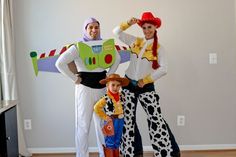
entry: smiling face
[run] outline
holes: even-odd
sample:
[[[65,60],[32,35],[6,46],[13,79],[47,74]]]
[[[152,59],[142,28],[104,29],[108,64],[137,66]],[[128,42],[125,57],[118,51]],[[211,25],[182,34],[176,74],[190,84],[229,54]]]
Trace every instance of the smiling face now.
[[[90,38],[94,40],[97,39],[98,35],[99,37],[100,31],[100,27],[98,23],[97,22],[93,22],[93,23],[88,24],[86,28],[87,33],[90,37]]]
[[[152,24],[148,23],[144,23],[142,26],[143,31],[144,35],[147,40],[150,39],[152,39],[154,36],[156,28],[156,26]]]
[[[121,87],[121,83],[118,81],[117,81],[113,80],[115,81],[110,81],[107,83],[107,87],[110,91],[111,92],[114,94],[118,93]]]

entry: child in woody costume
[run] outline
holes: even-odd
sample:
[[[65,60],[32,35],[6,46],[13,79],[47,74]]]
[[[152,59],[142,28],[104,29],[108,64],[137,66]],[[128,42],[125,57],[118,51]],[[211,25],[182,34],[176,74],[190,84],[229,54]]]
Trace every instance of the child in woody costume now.
[[[123,86],[127,86],[129,82],[130,81],[126,78],[122,78],[117,74],[112,74],[107,77],[107,78],[100,81],[101,84],[106,84],[107,88],[107,93],[95,104],[94,109],[95,113],[101,118],[104,120],[104,124],[105,126],[103,127],[107,127],[105,124],[109,124],[110,129],[114,129],[114,134],[107,135],[105,131],[104,132],[105,138],[105,142],[104,151],[105,157],[119,157],[119,149],[122,133],[124,121],[123,108],[123,96],[120,92],[120,87]]]
[[[160,18],[156,17],[150,12],[143,12],[141,19],[132,18],[118,26],[112,32],[123,42],[131,48],[130,64],[125,73],[126,77],[130,80],[129,86],[123,88],[123,92],[125,93],[124,116],[124,130],[122,138],[121,150],[124,157],[143,157],[143,150],[141,137],[136,122],[136,109],[139,101],[147,115],[149,133],[155,157],[180,157],[180,151],[177,143],[168,125],[162,115],[158,95],[155,91],[154,82],[166,74],[167,70],[167,65],[164,51],[162,46],[158,43],[157,30],[161,25],[161,21]],[[136,23],[142,30],[145,38],[136,37],[126,33],[124,31]]]

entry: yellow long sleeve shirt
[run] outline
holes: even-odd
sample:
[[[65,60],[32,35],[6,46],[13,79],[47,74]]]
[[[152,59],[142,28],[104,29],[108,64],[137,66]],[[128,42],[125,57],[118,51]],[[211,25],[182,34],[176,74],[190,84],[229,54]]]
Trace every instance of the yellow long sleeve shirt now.
[[[108,117],[112,115],[118,115],[123,114],[123,111],[122,102],[120,98],[119,101],[116,101],[112,95],[108,93],[98,101],[94,106],[94,110],[97,115],[104,120],[107,120]],[[123,95],[119,94],[121,98],[121,96]]]

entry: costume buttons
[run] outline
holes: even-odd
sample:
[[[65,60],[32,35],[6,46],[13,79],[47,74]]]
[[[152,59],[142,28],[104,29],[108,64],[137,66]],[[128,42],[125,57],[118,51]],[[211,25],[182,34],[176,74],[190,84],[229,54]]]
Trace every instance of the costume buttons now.
[[[105,57],[105,61],[108,65],[109,64],[112,62],[112,55],[111,54],[107,54]]]

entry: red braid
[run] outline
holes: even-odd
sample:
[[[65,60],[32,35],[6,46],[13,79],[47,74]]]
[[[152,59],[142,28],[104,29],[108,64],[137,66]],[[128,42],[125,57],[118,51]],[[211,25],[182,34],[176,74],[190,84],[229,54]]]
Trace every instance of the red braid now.
[[[155,58],[157,58],[157,50],[158,42],[157,31],[155,31],[154,36],[154,40],[152,49],[152,53]],[[157,60],[153,60],[152,67],[153,69],[157,69],[160,65],[158,63],[158,58]]]

